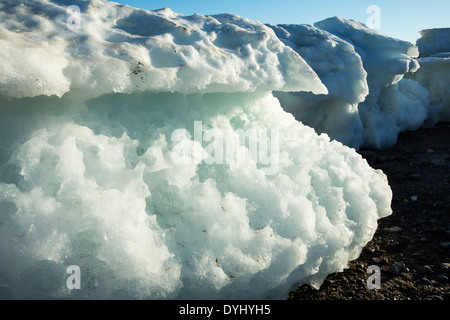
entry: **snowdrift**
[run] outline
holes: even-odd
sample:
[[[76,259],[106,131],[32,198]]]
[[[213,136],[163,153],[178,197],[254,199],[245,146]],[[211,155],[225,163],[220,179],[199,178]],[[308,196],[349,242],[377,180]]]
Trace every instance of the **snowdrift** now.
[[[1,298],[178,299],[284,299],[297,284],[308,283],[318,287],[328,274],[344,270],[373,236],[379,219],[390,215],[392,194],[385,175],[372,167],[353,149],[363,145],[384,146],[394,144],[398,131],[420,126],[428,116],[430,93],[416,80],[403,77],[418,70],[417,50],[412,44],[378,35],[357,22],[333,18],[313,26],[269,26],[231,14],[186,17],[167,9],[148,11],[101,0],[67,2],[56,0],[9,2],[0,3],[0,137],[0,294]],[[67,268],[74,265],[81,269],[81,289],[69,287]]]

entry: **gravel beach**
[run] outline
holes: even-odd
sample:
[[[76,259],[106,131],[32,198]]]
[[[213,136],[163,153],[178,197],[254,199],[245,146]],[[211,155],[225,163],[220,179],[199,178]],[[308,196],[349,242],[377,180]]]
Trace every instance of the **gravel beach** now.
[[[343,272],[329,275],[319,290],[314,289],[305,285],[290,294],[289,300],[450,300],[450,207],[450,123],[440,123],[432,128],[425,128],[400,134],[395,147],[383,150],[360,150],[361,155],[366,158],[372,167],[383,170],[388,177],[393,192],[392,215],[379,221],[379,227],[372,241],[366,246],[358,259],[350,263],[349,268]],[[369,289],[367,284],[373,281],[372,273],[367,273],[369,266],[379,266],[381,285],[380,289]]]

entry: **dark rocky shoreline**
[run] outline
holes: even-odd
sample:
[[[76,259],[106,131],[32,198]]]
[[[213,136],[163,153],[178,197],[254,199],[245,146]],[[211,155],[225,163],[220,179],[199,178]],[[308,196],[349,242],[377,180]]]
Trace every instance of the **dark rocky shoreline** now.
[[[435,127],[400,133],[396,147],[384,150],[361,150],[360,154],[365,157],[372,167],[383,170],[387,176],[393,192],[392,215],[379,221],[379,227],[373,239],[364,249],[359,258],[349,264],[349,268],[342,272],[329,275],[319,290],[305,285],[290,294],[289,300],[450,300],[450,153],[450,123],[439,123]],[[381,270],[381,288],[369,290],[366,283],[371,275],[366,270],[372,265],[378,266]]]

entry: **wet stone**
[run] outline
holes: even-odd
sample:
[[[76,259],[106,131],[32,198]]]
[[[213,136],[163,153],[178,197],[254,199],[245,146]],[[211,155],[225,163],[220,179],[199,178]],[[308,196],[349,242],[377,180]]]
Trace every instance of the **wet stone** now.
[[[405,271],[406,271],[406,267],[404,263],[402,262],[396,262],[391,265],[389,270],[394,274],[397,275],[399,275]]]
[[[422,273],[425,274],[432,274],[433,272],[432,268],[430,266],[426,265],[422,268]]]

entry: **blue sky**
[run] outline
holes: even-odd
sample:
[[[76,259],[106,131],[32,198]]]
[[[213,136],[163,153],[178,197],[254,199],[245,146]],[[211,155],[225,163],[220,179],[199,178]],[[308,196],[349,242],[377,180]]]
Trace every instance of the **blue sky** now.
[[[413,42],[419,37],[418,30],[441,27],[450,27],[450,0],[377,0],[368,1],[346,0],[243,0],[228,0],[224,1],[204,0],[117,0],[114,1],[140,8],[152,10],[167,7],[184,15],[190,15],[195,13],[206,14],[232,13],[265,23],[278,24],[286,23],[303,24],[313,24],[318,21],[334,16],[338,16],[349,19],[354,19],[366,23],[371,15],[366,9],[371,5],[377,5],[380,9],[380,33]]]

